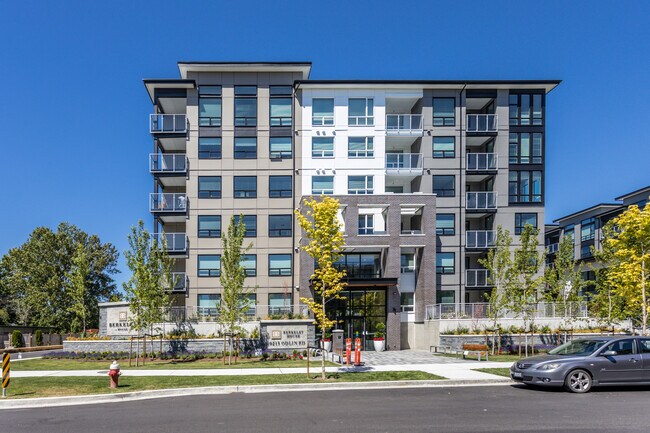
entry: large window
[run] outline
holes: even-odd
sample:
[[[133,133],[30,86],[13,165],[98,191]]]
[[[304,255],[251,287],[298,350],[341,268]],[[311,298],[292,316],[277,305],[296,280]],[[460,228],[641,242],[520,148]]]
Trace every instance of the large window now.
[[[199,149],[199,159],[222,159],[222,139],[219,137],[200,137],[198,143]]]
[[[455,214],[436,214],[436,234],[440,236],[448,236],[455,235]]]
[[[235,126],[248,127],[253,127],[257,125],[257,86],[235,86],[235,94],[234,107],[235,117],[234,122]]]
[[[198,267],[198,277],[220,277],[220,270],[221,260],[220,255],[197,255]]]
[[[433,137],[433,158],[455,158],[455,137]]]
[[[374,124],[373,109],[373,99],[369,98],[350,98],[348,102],[348,126],[370,126]]]
[[[254,254],[242,254],[240,257],[240,264],[244,269],[245,275],[248,277],[256,276],[256,260],[257,256]]]
[[[197,297],[197,308],[199,315],[204,316],[216,316],[220,305],[220,294],[198,294]]]
[[[292,176],[269,176],[269,198],[284,198],[292,196]]]
[[[198,181],[198,198],[221,198],[221,176],[199,176]]]
[[[451,252],[440,252],[436,254],[436,274],[455,274],[455,253]]]
[[[581,242],[589,241],[595,239],[595,218],[590,218],[581,221]]]
[[[348,176],[348,194],[373,194],[373,176]]]
[[[433,126],[455,126],[455,98],[433,98]]]
[[[543,94],[510,94],[509,99],[509,124],[512,126],[525,126],[532,125],[534,126],[543,125]]]
[[[243,220],[245,227],[245,237],[256,237],[257,233],[257,215],[244,215]],[[238,224],[240,217],[239,219],[239,215],[236,219]]]
[[[381,278],[381,262],[379,253],[344,253],[343,256],[333,265],[338,269],[346,271],[346,277],[351,278]]]
[[[332,158],[334,155],[334,137],[312,137],[312,158]]]
[[[318,194],[329,195],[333,194],[333,176],[312,176],[312,194]]]
[[[221,235],[221,216],[211,215],[199,215],[198,218],[198,238],[219,238]]]
[[[292,215],[269,215],[269,237],[291,237],[292,233]]]
[[[256,176],[234,176],[234,198],[253,198],[257,197],[257,180]]]
[[[270,127],[279,126],[291,127],[292,123],[292,86],[270,86],[269,92],[270,94]]]
[[[348,158],[368,158],[374,156],[374,150],[373,137],[348,137]]]
[[[254,137],[234,137],[234,159],[253,159],[257,158],[257,139]]]
[[[538,203],[542,202],[542,171],[509,171],[509,203]]]
[[[292,254],[269,254],[269,269],[268,276],[290,276],[292,273]]]
[[[401,272],[399,273],[411,273],[415,272],[415,255],[412,253],[404,253],[406,254],[401,254],[400,258],[401,268]]]
[[[358,234],[361,235],[374,234],[374,215],[370,214],[363,214],[358,216]]]
[[[536,213],[515,213],[515,235],[520,235],[523,231],[526,225],[531,225],[534,229],[538,229],[537,228],[538,221]]]
[[[542,164],[542,133],[509,133],[509,164]]]
[[[221,86],[199,86],[199,126],[221,126],[222,115]]]
[[[334,125],[334,99],[330,98],[315,98],[312,102],[312,125],[322,126],[323,125]]]
[[[278,293],[274,294],[272,293],[268,295],[269,304],[268,309],[268,315],[282,315],[287,314],[291,312],[291,293]]]
[[[440,197],[455,197],[455,177],[452,175],[433,175],[433,193],[437,194],[439,198]]]
[[[451,290],[442,290],[437,292],[437,303],[442,304],[454,304],[455,302],[455,291]]]
[[[270,137],[270,159],[290,159],[292,156],[292,146],[291,137]]]

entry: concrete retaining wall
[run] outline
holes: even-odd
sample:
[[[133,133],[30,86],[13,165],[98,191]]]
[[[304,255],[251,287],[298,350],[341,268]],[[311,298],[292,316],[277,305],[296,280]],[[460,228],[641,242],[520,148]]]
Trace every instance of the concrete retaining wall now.
[[[440,335],[439,340],[441,346],[449,346],[455,350],[462,350],[463,344],[486,344],[486,335]],[[535,346],[546,345],[551,345],[555,346],[563,343],[572,337],[561,334],[558,339],[558,334],[535,334]],[[522,335],[520,344],[520,338],[518,334],[508,335],[505,334],[501,336],[501,347],[512,346],[518,346],[521,344],[522,347],[526,345],[526,337]],[[573,339],[601,336],[601,334],[583,333],[573,334]],[[487,346],[492,346],[492,338],[488,336]],[[531,346],[531,336],[528,334],[528,345]]]
[[[130,340],[67,340],[63,342],[63,350],[73,352],[129,352],[131,345]],[[162,340],[162,352],[198,352],[202,351],[209,352],[219,352],[223,351],[224,342],[223,339],[208,339],[182,340]],[[147,340],[147,351],[160,352],[160,340]],[[133,350],[135,351],[137,342],[133,341]],[[142,350],[142,342],[140,342],[140,350]]]

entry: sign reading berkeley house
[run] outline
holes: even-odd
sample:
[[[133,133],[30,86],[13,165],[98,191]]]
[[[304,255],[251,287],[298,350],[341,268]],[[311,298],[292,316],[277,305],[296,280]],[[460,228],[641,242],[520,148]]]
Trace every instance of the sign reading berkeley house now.
[[[100,304],[100,330],[102,335],[111,336],[126,336],[135,335],[135,333],[129,329],[129,317],[130,313],[128,303],[122,302],[116,302],[114,303],[106,303]]]
[[[272,320],[274,321],[261,321],[261,332],[266,338],[266,344],[268,349],[273,350],[281,350],[304,349],[308,347],[309,341],[313,340],[314,336],[314,326],[312,322],[307,320],[281,321]]]

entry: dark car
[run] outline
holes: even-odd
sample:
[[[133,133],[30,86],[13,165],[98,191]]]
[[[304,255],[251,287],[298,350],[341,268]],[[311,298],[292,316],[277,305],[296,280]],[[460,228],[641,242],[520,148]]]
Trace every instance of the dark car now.
[[[515,362],[510,369],[510,377],[514,380],[529,385],[534,385],[564,387],[571,392],[586,393],[594,386],[636,384],[634,385],[650,384],[650,337],[622,336],[624,337],[599,337],[575,340],[560,346],[546,354],[527,358]]]

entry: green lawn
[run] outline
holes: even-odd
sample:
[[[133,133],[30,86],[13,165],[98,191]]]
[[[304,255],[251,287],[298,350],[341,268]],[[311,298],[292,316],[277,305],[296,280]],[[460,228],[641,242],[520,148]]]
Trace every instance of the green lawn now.
[[[258,359],[242,359],[240,358],[235,366],[233,359],[233,365],[224,365],[223,360],[211,359],[204,359],[192,361],[179,361],[163,360],[147,361],[144,367],[141,364],[137,369],[212,369],[235,368],[282,368],[303,367],[307,366],[307,360],[288,360],[262,361]],[[108,370],[111,361],[97,361],[62,359],[34,359],[11,363],[11,369],[17,371],[58,370]],[[136,368],[134,359],[131,366],[130,368],[128,359],[117,360],[122,369]],[[320,366],[320,358],[310,360],[310,366]],[[326,362],[326,366],[336,366],[337,364]]]
[[[500,362],[512,361],[513,362],[522,358],[523,358],[523,354],[521,357],[517,355],[503,354],[497,355],[493,355],[489,354],[489,361]],[[437,354],[434,356],[442,356],[460,359],[463,359],[462,355],[446,354]],[[475,355],[469,355],[464,358],[470,360],[476,360],[479,358]],[[481,360],[484,361],[485,357],[481,355]]]
[[[510,378],[510,370],[507,368],[483,368],[479,369],[475,369],[475,371],[477,371],[506,377]]]
[[[16,378],[12,379],[8,391],[8,398],[25,398],[130,392],[146,390],[209,386],[248,385],[317,383],[323,383],[320,379],[320,375],[313,374],[309,377],[305,374],[289,374],[285,375],[216,376],[172,377],[122,377],[119,382],[120,386],[115,390],[110,390],[108,377],[56,377]],[[407,372],[370,372],[329,374],[327,382],[361,382],[411,380],[439,380],[445,378],[435,375],[418,371]]]

